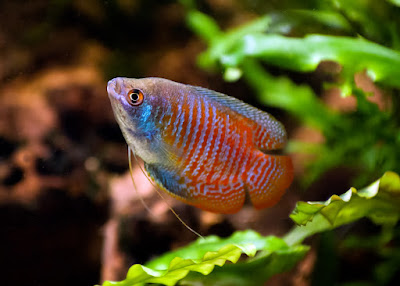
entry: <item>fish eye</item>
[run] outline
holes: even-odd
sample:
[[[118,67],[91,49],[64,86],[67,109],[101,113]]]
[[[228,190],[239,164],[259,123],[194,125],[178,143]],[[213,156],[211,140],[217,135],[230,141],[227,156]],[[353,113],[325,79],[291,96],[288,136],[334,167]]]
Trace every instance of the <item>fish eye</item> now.
[[[133,89],[129,91],[127,95],[127,99],[130,105],[134,106],[138,106],[139,105],[143,102],[144,96],[141,90],[137,89]]]

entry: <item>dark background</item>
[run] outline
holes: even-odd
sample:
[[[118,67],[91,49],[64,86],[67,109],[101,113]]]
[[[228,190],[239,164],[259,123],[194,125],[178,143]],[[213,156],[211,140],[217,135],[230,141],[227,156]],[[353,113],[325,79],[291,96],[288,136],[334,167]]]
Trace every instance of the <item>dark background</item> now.
[[[188,30],[185,23],[185,9],[176,1],[161,0],[113,1],[42,0],[26,1],[0,1],[0,273],[1,285],[93,285],[105,279],[122,279],[131,264],[145,262],[150,258],[197,239],[173,215],[135,167],[135,176],[139,190],[156,216],[146,211],[135,194],[130,181],[126,145],[113,116],[106,92],[107,80],[117,76],[137,77],[158,76],[193,85],[200,85],[229,94],[271,112],[286,124],[289,134],[320,140],[319,134],[299,128],[294,120],[281,111],[262,107],[242,82],[225,83],[220,73],[202,71],[196,65],[196,56],[205,49],[206,45]],[[214,234],[226,237],[236,230],[252,228],[264,234],[283,235],[292,225],[288,215],[303,194],[295,183],[277,206],[258,212],[247,206],[237,215],[224,216],[206,213],[166,198],[176,211],[190,226],[203,235]],[[217,20],[223,28],[239,25],[281,5],[281,1],[209,1],[199,1],[199,7]],[[306,199],[325,199],[336,190],[349,188],[349,172],[341,170],[335,170],[310,187]],[[302,264],[290,273],[273,278],[268,285],[309,285],[316,254],[313,249]],[[313,84],[316,75],[305,76],[293,75],[295,79]],[[361,258],[348,262],[360,265],[365,259]],[[297,1],[282,1],[295,8]],[[367,221],[363,229],[373,227]],[[322,87],[315,85],[316,91]]]

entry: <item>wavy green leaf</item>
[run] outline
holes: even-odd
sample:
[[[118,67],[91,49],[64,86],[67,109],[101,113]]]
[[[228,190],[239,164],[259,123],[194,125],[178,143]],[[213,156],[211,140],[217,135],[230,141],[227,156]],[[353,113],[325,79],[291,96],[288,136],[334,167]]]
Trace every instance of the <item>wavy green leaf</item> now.
[[[262,285],[272,276],[278,273],[285,272],[293,268],[296,263],[302,259],[309,249],[309,246],[297,245],[289,247],[280,239],[274,237],[277,247],[269,250],[264,250],[255,257],[251,258],[244,262],[240,262],[235,264],[227,264],[223,267],[214,269],[214,271],[207,276],[203,276],[197,273],[192,272],[179,283],[183,285],[194,285],[213,286],[217,285],[236,286],[257,286]]]
[[[242,253],[244,253],[250,256],[254,256],[255,252],[255,248],[253,245],[241,246],[229,244],[230,245],[223,246],[218,252],[208,252],[200,259],[184,259],[176,256],[170,263],[168,268],[164,270],[155,270],[139,264],[133,265],[129,270],[126,279],[120,282],[105,282],[102,286],[115,285],[123,286],[132,285],[140,285],[143,283],[158,283],[166,285],[175,285],[179,280],[183,278],[191,271],[195,271],[207,276],[213,270],[216,265],[223,266],[227,260],[236,263]]]
[[[257,58],[269,63],[280,67],[303,72],[307,72],[314,71],[322,61],[333,61],[342,65],[342,74],[345,80],[343,84],[344,91],[347,95],[351,90],[353,85],[353,77],[355,73],[366,71],[373,81],[396,87],[400,87],[400,53],[372,42],[359,38],[319,35],[309,35],[303,38],[291,38],[279,35],[273,34],[252,33],[245,36],[238,43],[236,48],[221,57],[222,64],[228,67],[235,66],[239,66],[245,58]]]
[[[299,226],[285,236],[285,240],[289,245],[300,242],[305,238],[313,234],[338,227],[345,224],[353,222],[361,218],[366,217],[370,219],[376,224],[393,226],[400,218],[400,179],[399,175],[393,172],[386,172],[381,178],[367,187],[358,191],[354,188],[339,196],[334,195],[324,202],[298,202],[295,209],[290,216]]]
[[[246,58],[256,58],[280,67],[303,72],[314,71],[322,61],[333,61],[339,63],[342,67],[342,74],[344,81],[341,86],[344,94],[350,94],[354,85],[354,74],[365,71],[374,81],[394,87],[400,87],[400,53],[386,47],[362,38],[322,35],[308,35],[303,38],[286,37],[278,34],[266,34],[271,24],[271,15],[266,15],[243,26],[223,32],[212,18],[198,11],[190,11],[187,18],[190,27],[209,44],[209,48],[199,56],[199,63],[204,68],[209,68],[221,63],[226,69],[226,80],[235,80],[239,78],[241,73],[238,69]],[[313,14],[315,17],[323,14],[322,10]]]
[[[269,243],[270,238],[262,236],[256,232],[252,231],[245,231],[241,232],[236,232],[231,236],[227,238],[221,238],[217,236],[212,235],[204,238],[200,238],[195,242],[190,244],[183,248],[170,252],[159,257],[153,260],[146,264],[146,266],[155,269],[166,269],[169,265],[172,260],[176,257],[180,257],[184,259],[201,259],[207,252],[214,251],[219,251],[223,247],[229,244],[236,245],[246,245],[250,244],[254,246],[256,251],[260,250],[266,247]]]
[[[282,239],[271,236],[264,237],[257,233],[249,230],[250,231],[237,232],[228,238],[224,239],[214,236],[210,236],[203,239],[199,239],[195,242],[181,249],[166,254],[152,261],[145,266],[137,264],[132,266],[129,270],[125,280],[118,282],[108,281],[104,282],[103,286],[109,286],[113,285],[122,286],[142,285],[145,283],[157,283],[165,285],[174,285],[189,274],[193,272],[203,274],[199,276],[193,274],[186,278],[186,283],[201,280],[213,271],[217,271],[213,280],[221,276],[233,278],[239,274],[241,270],[258,266],[264,274],[259,278],[267,279],[269,276],[281,271],[289,269],[306,253],[308,247],[300,245],[290,248]],[[235,263],[238,261],[242,254],[253,257],[257,251],[263,251],[255,258],[241,262],[231,269],[232,265],[224,265],[228,261]],[[284,256],[288,258],[283,263],[277,264],[276,258]],[[219,266],[217,270],[214,267]]]

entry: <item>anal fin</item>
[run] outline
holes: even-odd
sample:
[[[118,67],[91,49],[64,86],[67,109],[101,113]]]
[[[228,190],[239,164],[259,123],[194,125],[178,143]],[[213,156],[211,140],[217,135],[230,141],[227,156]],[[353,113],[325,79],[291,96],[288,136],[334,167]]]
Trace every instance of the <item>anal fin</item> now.
[[[149,174],[155,181],[159,187],[174,197],[186,203],[207,211],[218,213],[230,214],[238,212],[243,206],[245,199],[245,189],[244,182],[237,180],[233,182],[227,182],[224,184],[215,184],[204,182],[196,182],[187,177],[179,175],[179,173],[174,170],[170,170],[161,166],[150,164],[145,164],[145,168]]]

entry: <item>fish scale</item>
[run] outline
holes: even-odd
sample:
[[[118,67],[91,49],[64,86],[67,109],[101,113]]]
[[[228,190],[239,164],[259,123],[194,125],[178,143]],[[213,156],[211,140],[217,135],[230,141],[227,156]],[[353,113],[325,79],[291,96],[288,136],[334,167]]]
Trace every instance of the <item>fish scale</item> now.
[[[214,162],[219,159],[217,155],[221,145],[221,138],[223,135],[223,126],[221,126],[221,122],[223,121],[224,117],[223,115],[219,116],[215,123],[216,124],[217,134],[214,142],[212,151],[209,158],[206,162],[204,168],[210,172],[207,174],[206,181],[210,182],[211,181],[212,183],[212,177],[215,181],[220,176],[219,172],[217,172],[215,177],[213,177],[217,164]]]
[[[192,125],[193,119],[193,113],[194,113],[193,109],[188,112],[187,119],[186,121],[185,119],[185,123],[184,127],[185,131],[184,136],[176,138],[176,140],[178,140],[177,148],[182,150],[183,154],[186,154],[187,150],[188,151],[186,147],[188,146],[188,140],[190,140],[193,138],[190,136],[193,132],[192,129],[193,129]],[[196,105],[196,101],[193,101],[192,104],[193,107]]]
[[[202,148],[201,147],[204,143],[206,135],[208,119],[208,112],[206,112],[207,108],[206,104],[203,100],[199,99],[200,109],[198,109],[198,119],[197,117],[198,122],[197,129],[194,130],[196,136],[192,146],[193,150],[189,149],[189,153],[187,157],[187,164],[185,168],[186,173],[193,175],[193,173],[197,165],[196,162],[200,154]]]
[[[205,210],[222,213],[235,213],[243,207],[247,193],[254,206],[258,209],[271,206],[277,203],[293,180],[293,167],[289,156],[268,154],[266,152],[284,148],[286,141],[286,135],[283,125],[268,114],[229,96],[200,87],[190,86],[159,78],[130,79],[126,78],[115,78],[108,83],[107,89],[116,119],[128,144],[145,163],[145,168],[150,176],[160,188],[182,201]],[[133,90],[142,92],[143,98],[139,104],[130,102],[129,92]]]
[[[215,110],[211,106],[208,111],[208,116],[203,129],[204,137],[203,144],[197,147],[198,149],[198,154],[201,154],[197,161],[193,158],[195,161],[193,165],[195,167],[192,174],[196,178],[201,180],[205,173],[204,168],[204,163],[210,160],[209,156],[211,152],[211,145],[214,139],[214,135],[216,131],[215,124],[217,114]]]

